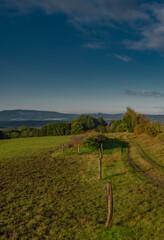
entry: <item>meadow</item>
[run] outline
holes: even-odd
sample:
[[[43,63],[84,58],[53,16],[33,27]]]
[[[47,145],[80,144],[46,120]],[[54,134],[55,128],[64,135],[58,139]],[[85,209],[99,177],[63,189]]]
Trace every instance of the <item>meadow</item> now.
[[[67,149],[64,153],[60,152],[60,144],[67,144],[70,140],[70,136],[58,137],[49,137],[1,140],[0,146],[0,239],[54,239],[58,240],[73,239],[86,240],[90,239],[105,240],[111,239],[118,240],[160,240],[164,239],[164,199],[164,190],[163,171],[164,161],[162,160],[163,148],[163,142],[158,139],[149,141],[146,136],[137,137],[132,134],[107,134],[110,142],[104,147],[102,170],[102,180],[98,180],[98,164],[99,152],[80,145],[80,153],[78,153],[76,146],[71,149]],[[113,219],[111,224],[107,229],[106,224],[107,210],[106,183],[111,181],[113,190]]]
[[[70,136],[60,136],[56,137],[50,136],[52,137],[44,137],[24,138],[20,138],[9,140],[11,139],[0,141],[0,158],[1,164],[5,158],[5,162],[6,162],[6,158],[9,158],[9,160],[14,157],[27,156],[29,156],[39,152],[40,151],[49,150],[54,150],[61,144],[65,144],[69,142],[70,138]]]

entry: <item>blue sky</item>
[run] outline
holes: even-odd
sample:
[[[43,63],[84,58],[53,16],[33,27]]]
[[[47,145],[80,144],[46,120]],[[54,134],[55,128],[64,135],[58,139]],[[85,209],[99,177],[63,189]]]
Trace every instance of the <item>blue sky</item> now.
[[[139,112],[159,114],[164,113],[164,7],[164,1],[110,0],[8,0],[0,0],[0,110],[9,109],[31,109],[81,113],[88,112],[100,112],[113,113],[124,112],[129,105]]]

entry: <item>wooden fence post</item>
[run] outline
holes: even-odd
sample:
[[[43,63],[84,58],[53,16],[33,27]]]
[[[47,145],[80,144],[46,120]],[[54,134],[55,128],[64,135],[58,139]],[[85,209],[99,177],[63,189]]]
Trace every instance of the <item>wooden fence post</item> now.
[[[103,152],[103,144],[101,142],[101,152]]]
[[[108,204],[108,208],[107,221],[106,226],[108,227],[112,220],[113,210],[113,199],[112,190],[112,186],[111,182],[108,182],[107,185],[107,192]]]
[[[64,152],[64,144],[62,144],[62,152]]]
[[[101,148],[99,150],[100,154],[99,159],[99,175],[98,179],[100,180],[102,176],[102,152],[103,150],[102,145],[101,143]]]

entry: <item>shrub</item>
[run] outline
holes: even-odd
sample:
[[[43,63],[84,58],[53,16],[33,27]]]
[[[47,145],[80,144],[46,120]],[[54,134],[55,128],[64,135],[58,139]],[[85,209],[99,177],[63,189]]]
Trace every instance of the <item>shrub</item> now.
[[[18,130],[12,129],[7,129],[3,130],[3,138],[6,139],[15,138],[19,138],[20,136],[20,132]]]
[[[101,133],[106,133],[107,131],[107,130],[106,126],[99,125],[97,128],[97,131]]]
[[[20,136],[20,135],[19,131],[14,131],[10,133],[10,138],[13,138],[11,139],[15,138],[19,138]]]
[[[110,123],[108,128],[109,132],[116,132],[118,127],[122,124],[122,120],[115,120]]]
[[[84,140],[88,134],[84,134],[79,136],[74,135],[71,137],[70,142],[68,145],[70,149],[72,147],[75,145],[81,144]]]
[[[154,137],[158,135],[160,132],[160,124],[158,122],[150,121],[152,122],[148,122],[145,127],[145,132],[149,135]]]
[[[145,132],[145,129],[146,125],[144,124],[140,124],[136,126],[134,130],[134,134],[137,135],[139,135]]]
[[[123,123],[121,123],[121,124],[117,126],[115,131],[118,132],[124,132],[125,130],[124,125],[123,127]]]
[[[98,150],[100,148],[101,144],[105,143],[106,142],[108,138],[103,135],[99,135],[91,137],[90,137],[85,140],[83,144],[85,147],[90,148],[96,150]]]

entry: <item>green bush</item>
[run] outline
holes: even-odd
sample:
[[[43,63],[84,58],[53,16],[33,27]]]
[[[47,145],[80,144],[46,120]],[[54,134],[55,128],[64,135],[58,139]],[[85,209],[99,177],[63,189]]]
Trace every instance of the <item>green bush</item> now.
[[[83,144],[85,147],[90,148],[96,150],[98,150],[101,146],[101,144],[106,143],[106,141],[109,139],[103,135],[98,135],[96,136],[90,137],[85,140]]]
[[[116,120],[112,121],[109,125],[109,132],[117,132],[118,127],[121,125],[122,125],[122,120]]]
[[[125,132],[126,131],[122,122],[121,124],[117,126],[115,131],[118,132]]]
[[[161,127],[160,128],[160,123],[152,121],[148,123],[147,123],[145,127],[145,132],[149,135],[154,137],[158,135],[160,133]]]

